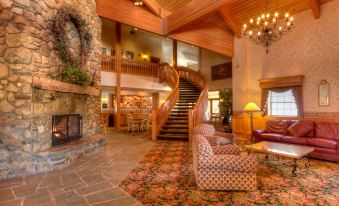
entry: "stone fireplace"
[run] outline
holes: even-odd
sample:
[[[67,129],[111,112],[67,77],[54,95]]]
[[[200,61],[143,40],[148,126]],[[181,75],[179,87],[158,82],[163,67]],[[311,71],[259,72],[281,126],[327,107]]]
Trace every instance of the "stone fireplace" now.
[[[96,5],[95,0],[67,0],[29,1],[1,0],[0,5],[0,180],[21,175],[33,174],[57,169],[67,166],[78,158],[89,154],[101,148],[105,143],[105,136],[101,133],[100,116],[100,58],[101,36],[101,22],[96,13]],[[52,31],[54,18],[59,8],[66,5],[75,7],[86,21],[93,37],[91,48],[86,65],[82,67],[91,78],[92,82],[91,86],[83,87],[60,81],[60,74],[64,65],[58,57],[55,47],[55,37]],[[73,30],[72,26],[66,29],[70,31],[70,42],[79,42],[79,37]],[[54,134],[53,124],[57,122],[66,124],[66,128],[57,128]],[[67,127],[74,121],[81,126],[75,129]],[[63,136],[57,141],[53,141],[53,135]],[[58,118],[66,115],[68,124]]]
[[[53,115],[52,118],[52,146],[55,146],[63,144],[82,138],[82,118],[80,114],[66,114],[64,115]]]

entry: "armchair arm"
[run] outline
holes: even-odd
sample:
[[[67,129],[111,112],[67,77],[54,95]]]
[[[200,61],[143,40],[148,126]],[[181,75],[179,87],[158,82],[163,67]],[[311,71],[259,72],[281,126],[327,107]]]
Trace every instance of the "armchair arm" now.
[[[253,134],[256,139],[260,139],[261,134],[267,133],[266,132],[266,130],[255,130],[254,129]]]
[[[234,134],[229,133],[215,132],[215,134],[213,135],[223,137],[229,139],[233,144],[236,143],[236,135]]]
[[[242,156],[234,155],[212,155],[214,156],[207,157],[199,160],[198,164],[198,168],[203,169],[219,169],[228,171],[241,172],[248,172],[255,173],[257,169],[257,160],[255,155]]]
[[[236,155],[240,155],[240,148],[238,146],[234,145],[226,145],[222,146],[212,146],[212,147],[214,154],[225,154]]]

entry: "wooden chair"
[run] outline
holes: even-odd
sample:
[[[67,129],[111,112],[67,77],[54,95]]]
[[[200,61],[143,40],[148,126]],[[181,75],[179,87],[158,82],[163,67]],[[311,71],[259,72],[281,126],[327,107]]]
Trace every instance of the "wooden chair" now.
[[[139,133],[140,129],[139,125],[138,123],[134,121],[133,116],[132,114],[128,114],[127,117],[127,132],[129,133],[131,131],[132,136],[134,132],[136,129]]]

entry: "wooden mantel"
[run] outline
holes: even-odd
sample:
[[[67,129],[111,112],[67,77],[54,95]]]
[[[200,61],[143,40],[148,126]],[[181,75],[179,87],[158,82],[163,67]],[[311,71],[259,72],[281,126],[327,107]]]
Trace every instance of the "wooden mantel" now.
[[[100,90],[96,88],[88,86],[84,87],[77,85],[56,80],[51,79],[42,77],[33,77],[32,85],[33,87],[52,91],[64,92],[68,93],[83,94],[93,96],[100,96]]]

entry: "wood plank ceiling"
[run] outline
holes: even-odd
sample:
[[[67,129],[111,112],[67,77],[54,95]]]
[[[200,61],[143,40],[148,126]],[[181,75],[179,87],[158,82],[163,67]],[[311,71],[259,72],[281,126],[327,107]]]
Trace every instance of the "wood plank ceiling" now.
[[[226,56],[233,57],[233,33],[240,38],[242,24],[247,23],[250,18],[258,17],[264,13],[266,7],[265,0],[182,0],[144,0],[144,6],[140,8],[133,5],[133,0],[96,0],[97,4],[97,11],[100,16],[124,23],[155,33],[168,36],[175,39],[217,52]],[[314,18],[320,18],[321,14],[320,5],[334,0],[267,0],[267,9],[269,13],[278,12],[283,16],[284,12],[288,12],[292,15],[310,9],[313,13]],[[218,45],[223,41],[226,45]],[[115,1],[113,5],[111,1]]]

